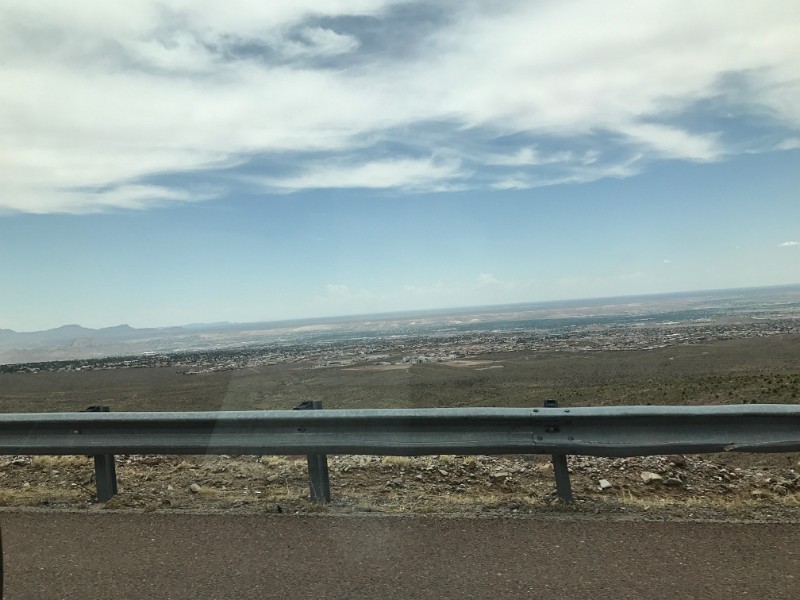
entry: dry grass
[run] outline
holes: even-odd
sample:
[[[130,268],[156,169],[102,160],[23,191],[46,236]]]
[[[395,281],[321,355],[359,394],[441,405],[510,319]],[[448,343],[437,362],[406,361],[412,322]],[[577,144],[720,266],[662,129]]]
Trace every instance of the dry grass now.
[[[700,508],[711,507],[720,508],[732,512],[753,511],[765,505],[765,499],[771,504],[776,504],[787,508],[800,507],[800,491],[782,496],[770,495],[764,499],[750,496],[737,495],[725,496],[692,496],[670,497],[636,496],[628,491],[616,497],[621,503],[647,510],[673,507],[692,508]]]
[[[13,489],[0,489],[0,506],[33,506],[45,504],[67,504],[71,503],[77,505],[86,501],[86,495],[84,490],[67,488],[68,489],[54,489],[49,486],[30,486],[32,487]]]
[[[80,455],[64,455],[58,456],[40,455],[31,457],[30,464],[32,468],[45,469],[56,469],[70,467],[76,467],[93,466],[93,458]]]

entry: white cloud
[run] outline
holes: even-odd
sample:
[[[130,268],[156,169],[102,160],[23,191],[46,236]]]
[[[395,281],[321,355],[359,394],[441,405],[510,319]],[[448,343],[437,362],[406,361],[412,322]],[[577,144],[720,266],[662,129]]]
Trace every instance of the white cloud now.
[[[794,137],[790,138],[787,138],[778,143],[774,148],[776,150],[789,150],[800,149],[800,137]]]
[[[796,241],[789,241],[778,244],[779,247],[796,247],[800,246],[800,242]]]
[[[287,41],[281,51],[287,56],[295,57],[302,56],[334,56],[355,51],[359,46],[358,40],[350,35],[343,35],[329,29],[318,27],[306,27],[301,31],[300,36],[303,42]]]
[[[210,199],[219,196],[218,192],[210,189],[200,190],[188,190],[162,186],[129,184],[98,190],[76,190],[53,193],[46,189],[40,190],[27,188],[13,197],[24,204],[26,212],[37,214],[45,214],[55,212],[66,212],[76,214],[84,214],[101,212],[112,209],[140,210],[169,203],[182,202],[196,202]],[[6,193],[14,193],[6,189]]]
[[[689,126],[683,117],[698,100],[718,101],[744,114],[781,123],[789,134],[775,149],[796,149],[800,122],[800,44],[796,29],[800,5],[790,0],[737,6],[735,12],[722,0],[699,4],[685,0],[608,4],[584,0],[568,3],[453,3],[448,18],[407,38],[402,58],[387,48],[377,53],[360,38],[358,27],[340,28],[329,17],[368,16],[381,23],[396,2],[390,0],[286,1],[282,2],[150,0],[66,3],[48,0],[34,3],[9,0],[0,8],[0,210],[81,212],[207,198],[208,192],[148,184],[154,175],[190,173],[199,182],[205,169],[232,169],[254,157],[293,153],[292,175],[273,175],[270,186],[287,190],[315,187],[386,187],[415,189],[520,188],[632,175],[650,159],[720,160],[732,152],[722,132]],[[494,141],[509,134],[520,136],[519,146],[498,150]],[[372,146],[392,142],[392,155],[373,153]],[[740,81],[733,92],[723,82],[732,75]],[[549,150],[547,141],[556,139],[559,150]],[[430,158],[419,159],[423,142]]]
[[[484,161],[488,164],[504,166],[533,166],[540,165],[555,164],[575,161],[574,153],[567,151],[556,152],[548,154],[540,152],[536,147],[523,147],[513,154],[509,155],[491,155]]]
[[[527,189],[557,185],[586,183],[606,178],[623,178],[632,176],[640,172],[639,162],[644,155],[638,154],[622,162],[605,164],[596,164],[584,161],[579,164],[566,165],[558,175],[542,176],[535,173],[529,174],[522,172],[518,172],[508,177],[498,179],[491,184],[492,189],[502,190]]]
[[[716,160],[724,154],[724,150],[716,141],[717,136],[712,134],[700,135],[694,135],[679,128],[640,123],[631,125],[623,125],[618,128],[619,133],[627,136],[636,142],[653,152],[659,157],[688,159],[703,162]]]
[[[179,31],[172,33],[167,39],[149,38],[123,39],[118,42],[129,57],[146,67],[165,71],[196,72],[210,71],[219,64],[216,55],[196,37],[185,31]]]
[[[437,162],[432,159],[398,159],[370,162],[363,164],[351,164],[341,161],[334,164],[326,164],[314,166],[301,175],[280,179],[264,179],[260,182],[268,188],[287,190],[326,188],[436,188],[440,183],[465,176],[457,161]]]

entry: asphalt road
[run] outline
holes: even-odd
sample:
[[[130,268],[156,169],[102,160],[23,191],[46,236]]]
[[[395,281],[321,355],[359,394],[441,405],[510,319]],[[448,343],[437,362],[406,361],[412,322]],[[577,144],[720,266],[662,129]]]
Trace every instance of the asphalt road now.
[[[407,599],[416,598],[503,599],[510,598],[563,599],[590,599],[800,598],[800,525],[760,524],[656,523],[563,519],[460,519],[393,517],[262,516],[89,513],[5,513],[1,515],[7,599],[243,599],[356,598]]]

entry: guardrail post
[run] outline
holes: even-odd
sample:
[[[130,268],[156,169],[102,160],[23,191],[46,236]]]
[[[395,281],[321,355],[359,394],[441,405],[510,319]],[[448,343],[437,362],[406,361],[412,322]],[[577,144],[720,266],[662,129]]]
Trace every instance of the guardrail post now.
[[[567,504],[573,502],[573,497],[571,489],[571,485],[568,468],[567,457],[565,454],[552,454],[552,461],[556,482],[556,488],[558,497]]]
[[[563,453],[553,453],[551,456],[556,482],[556,490],[559,499],[566,503],[572,503],[574,499],[572,493],[567,460],[567,455]],[[544,403],[545,408],[558,408],[558,403],[554,400],[546,400]]]
[[[95,478],[97,494],[97,500],[100,502],[106,502],[116,495],[118,490],[117,485],[114,455],[93,455],[95,468]],[[108,406],[89,406],[84,412],[109,412],[110,410]]]
[[[308,454],[307,459],[309,476],[310,492],[310,501],[320,503],[329,503],[331,500],[327,455],[323,454]],[[312,401],[305,401],[296,406],[294,410],[317,410],[322,408],[322,402],[318,400]]]

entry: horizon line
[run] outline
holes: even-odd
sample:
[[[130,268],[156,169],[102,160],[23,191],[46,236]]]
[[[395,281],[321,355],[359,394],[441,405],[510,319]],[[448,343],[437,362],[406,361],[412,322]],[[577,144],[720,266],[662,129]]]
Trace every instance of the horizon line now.
[[[69,323],[47,329],[20,331],[9,328],[0,328],[0,331],[8,331],[19,334],[31,334],[48,332],[69,327],[79,327],[86,330],[95,331],[126,327],[136,330],[160,330],[196,328],[220,326],[231,327],[268,324],[273,325],[318,322],[324,321],[333,322],[359,321],[377,317],[406,316],[447,313],[455,311],[466,311],[499,307],[512,307],[532,305],[544,305],[571,302],[614,300],[630,298],[651,298],[667,296],[712,293],[724,293],[782,288],[800,287],[800,282],[795,283],[710,289],[700,289],[650,293],[628,294],[613,296],[594,296],[548,300],[537,300],[480,305],[471,305],[387,311],[371,313],[357,313],[310,317],[301,317],[271,320],[198,322],[175,325],[135,327],[125,323],[99,327],[88,327],[75,323]]]

